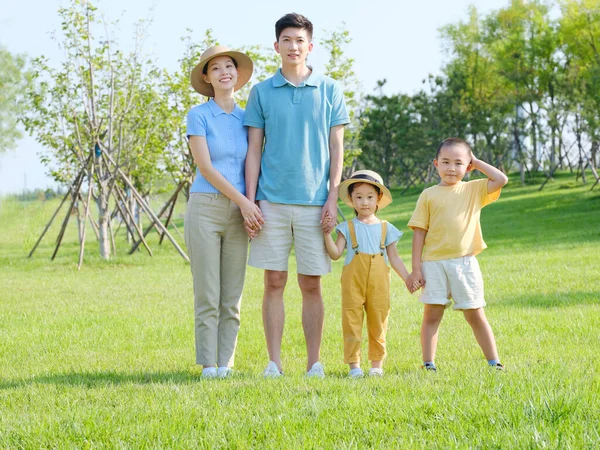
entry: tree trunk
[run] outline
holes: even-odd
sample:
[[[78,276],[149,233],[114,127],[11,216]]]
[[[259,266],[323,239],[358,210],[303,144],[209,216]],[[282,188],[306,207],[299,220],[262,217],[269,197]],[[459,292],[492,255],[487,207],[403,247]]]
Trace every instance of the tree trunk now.
[[[110,212],[108,206],[108,200],[105,193],[101,192],[97,199],[98,214],[99,220],[98,219],[99,233],[99,242],[100,256],[104,259],[109,259],[111,255],[110,238],[109,225],[108,223],[110,219]]]

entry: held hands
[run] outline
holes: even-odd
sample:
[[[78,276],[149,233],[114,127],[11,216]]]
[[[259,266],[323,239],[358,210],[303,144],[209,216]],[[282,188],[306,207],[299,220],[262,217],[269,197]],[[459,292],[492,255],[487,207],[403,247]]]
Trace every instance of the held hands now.
[[[415,269],[409,276],[405,283],[407,288],[411,294],[421,288],[425,287],[425,281],[423,278],[422,273],[420,269]]]
[[[261,210],[257,205],[257,204],[249,200],[240,208],[242,216],[244,219],[244,226],[247,233],[250,239],[253,239],[262,228],[262,226],[265,222],[265,220]]]
[[[322,230],[324,234],[330,234],[335,225],[335,221],[327,210],[324,217],[321,222]]]
[[[337,201],[333,200],[333,201],[328,200],[323,207],[322,211],[321,222],[322,228],[324,233],[330,233],[334,228],[336,224],[337,216]]]

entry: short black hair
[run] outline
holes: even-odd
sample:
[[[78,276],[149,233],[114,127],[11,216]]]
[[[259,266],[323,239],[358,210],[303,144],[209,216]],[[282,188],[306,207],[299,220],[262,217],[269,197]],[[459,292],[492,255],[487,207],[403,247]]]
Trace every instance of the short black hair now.
[[[453,137],[449,137],[451,138],[444,139],[438,146],[435,159],[437,160],[442,148],[446,147],[450,147],[457,146],[461,145],[467,148],[469,152],[469,156],[472,156],[472,150],[470,145],[464,139]]]
[[[313,25],[308,18],[302,15],[295,13],[288,13],[282,17],[276,22],[275,26],[276,40],[279,41],[280,36],[283,30],[287,28],[297,28],[306,30],[310,41],[312,40],[313,32]]]

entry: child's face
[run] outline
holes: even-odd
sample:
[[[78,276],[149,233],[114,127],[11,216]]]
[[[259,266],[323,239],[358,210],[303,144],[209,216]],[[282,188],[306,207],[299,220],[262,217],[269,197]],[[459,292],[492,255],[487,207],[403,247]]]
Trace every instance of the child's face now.
[[[376,189],[373,185],[366,183],[357,183],[354,188],[350,197],[353,207],[357,212],[359,218],[373,215],[376,212],[378,203],[382,197],[382,193],[378,193]]]
[[[313,50],[313,45],[309,37],[307,30],[299,28],[285,28],[281,33],[278,41],[274,43],[276,52],[279,53],[282,59],[282,65],[298,65],[305,64],[308,54]]]
[[[471,155],[469,149],[463,145],[443,146],[438,156],[434,163],[435,166],[441,179],[440,185],[445,186],[453,186],[461,181],[470,169]]]
[[[212,59],[208,62],[206,75],[203,75],[205,82],[210,83],[213,87],[215,91],[233,89],[237,83],[238,77],[238,72],[232,59],[228,56],[219,56]]]

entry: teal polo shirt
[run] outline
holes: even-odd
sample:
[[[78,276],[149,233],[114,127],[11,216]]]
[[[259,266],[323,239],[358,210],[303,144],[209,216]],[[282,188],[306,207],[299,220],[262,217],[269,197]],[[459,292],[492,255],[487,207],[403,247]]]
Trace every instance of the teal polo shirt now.
[[[251,91],[247,104],[243,122],[244,126],[265,129],[265,142],[261,162],[261,169],[256,196],[257,200],[267,200],[272,203],[322,206],[327,201],[330,166],[329,137],[331,127],[349,123],[349,117],[346,109],[343,92],[339,84],[330,77],[313,73],[300,85],[296,86],[286,80],[279,69],[274,76],[254,86]]]

